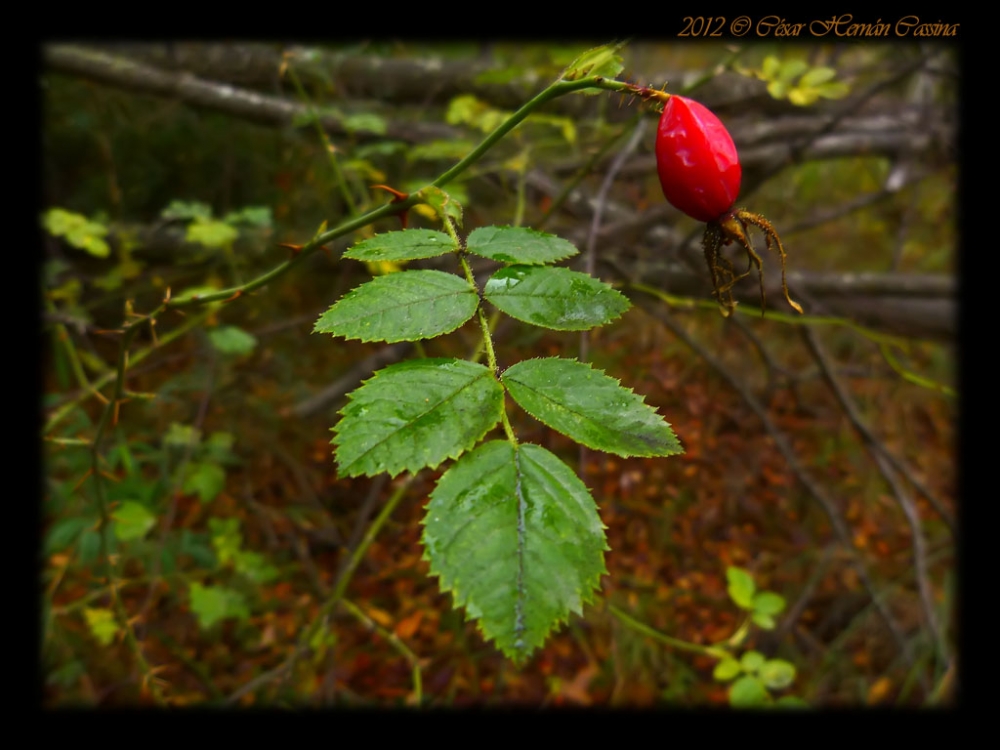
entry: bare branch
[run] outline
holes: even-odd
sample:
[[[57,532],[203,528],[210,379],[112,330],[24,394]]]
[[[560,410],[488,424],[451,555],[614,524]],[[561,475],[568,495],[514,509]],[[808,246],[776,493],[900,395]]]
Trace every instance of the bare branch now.
[[[198,78],[190,74],[168,72],[121,57],[90,49],[67,45],[49,45],[43,48],[43,62],[52,70],[93,80],[109,85],[145,94],[176,99],[189,105],[220,112],[263,124],[283,126],[291,124],[297,117],[309,115],[309,108],[292,101]],[[408,122],[388,124],[385,137],[411,142],[454,136],[453,129],[443,125]],[[323,129],[334,136],[349,133],[339,118],[327,114],[319,116]],[[374,137],[363,133],[356,133],[359,140]]]
[[[900,626],[896,621],[874,583],[865,564],[853,547],[850,529],[834,502],[804,468],[783,432],[774,424],[765,408],[743,383],[730,372],[704,347],[681,326],[674,319],[663,304],[654,303],[646,296],[640,304],[715,370],[740,396],[761,421],[794,474],[825,513],[841,546],[850,556],[851,562],[907,663],[913,664],[912,651]]]

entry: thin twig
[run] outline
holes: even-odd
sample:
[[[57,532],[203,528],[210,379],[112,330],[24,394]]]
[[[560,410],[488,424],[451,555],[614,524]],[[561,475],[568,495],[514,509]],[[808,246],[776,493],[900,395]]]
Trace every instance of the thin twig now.
[[[595,199],[594,210],[585,255],[585,273],[592,277],[596,275],[596,247],[602,216],[609,192],[620,170],[628,158],[638,146],[645,131],[646,119],[639,118],[628,141],[611,163]],[[580,334],[578,360],[587,363],[589,355],[589,330],[583,330]],[[579,450],[579,474],[583,478],[588,452],[587,447],[581,444]]]
[[[767,411],[746,387],[731,373],[703,346],[675,321],[664,305],[643,304],[645,308],[694,351],[734,389],[761,421],[793,472],[812,497],[819,503],[827,516],[838,540],[850,555],[850,559],[873,603],[888,627],[907,663],[913,664],[913,655],[902,629],[892,615],[872,579],[865,564],[853,549],[850,529],[833,501],[813,478],[806,472],[784,434],[772,421]]]
[[[854,400],[836,377],[831,368],[829,358],[815,333],[808,328],[802,328],[801,336],[821,369],[824,379],[869,451],[890,487],[911,528],[915,572],[924,617],[943,661],[948,661],[947,651],[934,610],[926,557],[926,546],[918,511],[909,494],[901,484],[888,459],[889,451],[881,441],[877,440],[862,419]]]
[[[337,581],[333,592],[322,606],[310,626],[301,633],[295,648],[283,662],[273,669],[258,676],[232,693],[224,702],[228,705],[234,705],[244,696],[273,681],[284,677],[299,659],[310,649],[309,645],[322,628],[326,626],[330,615],[341,601],[353,574],[368,548],[404,496],[415,478],[411,475],[398,485],[378,516],[368,528],[361,542],[351,555],[346,566]]]

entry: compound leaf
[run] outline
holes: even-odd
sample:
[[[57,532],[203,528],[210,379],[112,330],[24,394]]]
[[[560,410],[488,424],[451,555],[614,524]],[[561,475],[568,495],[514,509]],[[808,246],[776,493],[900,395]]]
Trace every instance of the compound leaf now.
[[[627,298],[605,283],[588,275],[563,268],[516,265],[502,268],[487,281],[484,288],[484,297],[506,314],[524,322],[556,330],[585,330],[608,323],[618,317],[629,308],[630,304]]]
[[[448,235],[440,231],[425,229],[410,229],[381,234],[356,244],[344,254],[344,258],[368,261],[404,261],[436,257],[455,250],[455,244]]]
[[[581,480],[556,456],[537,445],[523,444],[515,448],[507,441],[491,441],[462,457],[442,477],[431,496],[424,522],[424,556],[444,590],[451,591],[455,600],[508,657],[523,662],[571,612],[580,613],[606,571],[602,554],[608,548],[593,498]]]
[[[572,257],[580,252],[570,242],[557,236],[522,227],[505,227],[489,226],[475,229],[468,235],[466,245],[468,252],[500,262],[511,264],[542,265]]]
[[[455,458],[478,442],[502,417],[504,390],[487,367],[463,360],[435,358],[406,361],[384,368],[349,395],[349,402],[341,412],[342,418],[335,428],[336,457],[341,476],[374,475],[384,471],[394,476],[403,470],[416,471],[426,467],[434,468],[447,458]]]
[[[607,78],[614,78],[623,70],[623,62],[621,56],[616,53],[624,44],[624,42],[596,47],[584,52],[571,63],[562,74],[563,80],[573,80],[592,75],[600,75]]]
[[[667,456],[681,453],[683,449],[669,424],[639,396],[623,386],[615,379],[578,361],[553,357],[549,358],[525,360],[507,369],[501,379],[515,401],[536,419],[590,448],[624,456]]]
[[[330,333],[350,339],[391,342],[410,341],[433,337],[455,330],[473,316],[478,305],[478,296],[465,280],[456,275],[434,270],[410,270],[377,277],[351,291],[319,318],[313,332]]]

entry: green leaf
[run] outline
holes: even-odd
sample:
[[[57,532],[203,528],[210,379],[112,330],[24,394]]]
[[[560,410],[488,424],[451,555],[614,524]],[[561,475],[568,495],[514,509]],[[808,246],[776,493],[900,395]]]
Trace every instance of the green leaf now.
[[[163,440],[164,446],[183,448],[196,447],[199,443],[201,438],[200,431],[192,426],[184,425],[175,422],[171,423]]]
[[[743,669],[739,661],[732,658],[725,658],[720,661],[713,670],[713,677],[715,680],[725,682],[733,679],[742,673]]]
[[[127,541],[144,537],[156,522],[156,516],[143,505],[133,501],[126,501],[111,515],[117,522],[115,526],[115,534],[121,541]]]
[[[188,493],[197,493],[202,503],[206,503],[216,498],[225,486],[225,472],[223,468],[212,462],[196,462],[189,465],[183,485],[183,492]]]
[[[765,630],[773,630],[776,626],[776,622],[772,615],[759,612],[753,612],[750,619],[759,627]]]
[[[748,610],[752,609],[753,605],[753,597],[756,590],[756,586],[750,573],[743,569],[731,565],[727,570],[728,592],[730,597],[740,608]]]
[[[373,113],[358,113],[345,116],[342,122],[346,130],[350,133],[362,131],[383,135],[387,133],[387,123],[384,117]]]
[[[110,254],[110,246],[99,236],[107,232],[106,228],[92,223],[87,224],[66,236],[67,241],[74,246],[79,248],[96,257],[105,258]]]
[[[777,615],[785,609],[786,603],[785,599],[778,594],[770,591],[762,591],[755,594],[752,601],[752,608],[755,612],[767,615]]]
[[[439,218],[443,216],[449,217],[457,226],[462,227],[463,213],[462,206],[455,196],[435,186],[428,186],[418,191],[418,195],[422,201],[432,208]]]
[[[758,651],[752,650],[744,653],[740,660],[741,665],[744,671],[750,673],[754,673],[765,663],[765,656]]]
[[[791,85],[786,82],[776,80],[768,83],[767,88],[768,93],[775,99],[781,99],[785,98],[789,91]]]
[[[234,436],[230,433],[221,431],[217,431],[210,434],[204,445],[204,457],[216,462],[234,463],[238,460],[232,450],[234,440]]]
[[[96,523],[96,519],[84,517],[71,517],[62,519],[53,524],[45,536],[44,543],[44,551],[47,556],[68,548],[87,527],[92,526]]]
[[[729,703],[734,707],[759,707],[770,703],[770,697],[764,685],[755,676],[745,675],[737,680],[731,687],[729,693]]]
[[[850,86],[845,82],[836,81],[823,84],[814,89],[821,97],[831,99],[838,99],[847,96],[850,92]]]
[[[449,124],[456,125],[467,124],[487,133],[496,129],[509,117],[510,113],[499,110],[487,103],[470,94],[463,94],[452,99],[446,113],[446,120]]]
[[[43,214],[42,221],[43,227],[51,234],[55,236],[65,236],[88,221],[85,216],[59,208],[51,208]]]
[[[275,566],[267,562],[261,553],[246,551],[238,551],[234,558],[234,567],[237,572],[245,576],[254,583],[265,583],[273,581],[280,573]]]
[[[221,620],[232,618],[246,619],[251,615],[244,596],[238,591],[224,587],[204,586],[197,582],[192,582],[189,589],[191,610],[195,615],[202,629],[207,629]]]
[[[455,330],[473,316],[479,304],[478,295],[466,280],[456,275],[435,270],[411,270],[376,277],[351,291],[319,318],[313,332],[330,333],[350,339],[391,342],[410,341],[435,337]]]
[[[224,248],[231,245],[238,238],[238,231],[230,225],[222,221],[210,220],[197,220],[188,226],[186,237],[187,241],[201,244],[206,247],[213,248]]]
[[[597,75],[607,78],[613,78],[621,72],[624,66],[621,56],[616,53],[626,43],[620,42],[596,47],[585,52],[578,57],[566,68],[561,77],[565,80],[574,80],[593,75]]]
[[[798,86],[805,88],[814,88],[821,84],[828,82],[836,76],[836,71],[832,68],[820,66],[812,68],[806,72],[798,82]]]
[[[208,518],[208,524],[211,534],[211,543],[220,564],[226,565],[239,554],[242,543],[242,533],[240,529],[240,521],[236,518]]]
[[[407,361],[384,368],[349,395],[349,402],[340,413],[344,416],[335,428],[336,456],[341,476],[374,475],[384,471],[394,476],[405,469],[413,472],[426,467],[434,468],[447,458],[455,458],[470,448],[498,423],[502,415],[504,390],[487,367],[462,360],[437,358]]]
[[[807,106],[816,101],[819,97],[818,92],[814,89],[808,89],[794,88],[786,93],[789,102],[797,106]]]
[[[97,558],[100,552],[101,546],[101,534],[93,529],[86,529],[80,535],[77,548],[79,557],[79,562],[84,565],[94,562]]]
[[[411,229],[385,233],[363,241],[355,245],[344,254],[344,258],[373,262],[382,261],[403,261],[436,257],[452,252],[456,249],[453,240],[443,232],[426,229]]]
[[[236,356],[250,354],[257,344],[257,339],[251,334],[236,326],[220,326],[209,331],[208,336],[214,348],[223,354]]]
[[[273,217],[270,207],[264,206],[249,206],[235,212],[231,212],[224,217],[223,221],[230,224],[242,223],[252,226],[264,228],[272,226],[273,222]]]
[[[86,607],[83,612],[90,632],[101,646],[109,646],[114,640],[120,629],[116,621],[112,610],[103,608],[92,608]]]
[[[602,372],[575,360],[556,358],[524,360],[507,369],[501,379],[514,400],[531,415],[543,423],[588,447],[622,456],[667,456],[681,453],[683,449],[669,424],[639,396]]]
[[[795,666],[785,660],[777,659],[772,659],[764,663],[759,669],[758,674],[763,683],[769,688],[773,690],[778,690],[786,688],[791,685],[794,680],[796,672]]]
[[[161,213],[161,217],[165,219],[181,219],[185,220],[202,219],[207,220],[211,218],[212,210],[208,204],[196,201],[188,202],[177,200],[173,200]]]
[[[476,619],[485,637],[493,640],[505,655],[521,663],[544,641],[548,633],[589,601],[605,569],[603,552],[608,549],[602,524],[588,490],[572,470],[550,452],[536,445],[522,444],[516,449],[507,441],[491,441],[463,457],[444,474],[431,496],[424,521],[424,558],[430,562],[431,574],[439,577],[442,589],[453,593],[455,605],[464,607],[469,618]]]
[[[785,61],[781,64],[778,75],[780,80],[789,84],[809,69],[809,65],[803,60],[793,59]]]
[[[562,268],[515,265],[500,269],[485,284],[484,297],[502,311],[511,316],[527,323],[558,330],[586,330],[612,321],[628,309],[630,304],[627,298],[605,283],[588,275]]]
[[[102,238],[108,234],[108,229],[102,222],[92,221],[83,215],[56,208],[52,208],[44,214],[42,222],[46,230],[51,234],[64,237],[69,244],[83,250],[96,257],[107,257],[110,253],[110,247]]]
[[[577,248],[567,241],[557,236],[537,231],[529,228],[488,226],[475,229],[468,236],[466,245],[468,252],[500,262],[511,264],[542,265],[562,260],[578,254]]]

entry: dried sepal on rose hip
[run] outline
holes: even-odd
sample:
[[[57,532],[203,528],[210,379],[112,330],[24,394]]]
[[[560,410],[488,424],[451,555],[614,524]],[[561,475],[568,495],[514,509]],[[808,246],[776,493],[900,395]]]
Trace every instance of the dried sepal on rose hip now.
[[[655,147],[659,179],[665,196],[674,207],[695,219],[707,223],[702,243],[716,298],[727,316],[736,306],[731,290],[737,282],[749,275],[752,266],[756,266],[760,282],[762,313],[765,301],[761,258],[754,249],[748,230],[749,225],[758,227],[765,235],[767,248],[776,247],[781,260],[783,292],[788,303],[801,314],[803,308],[790,298],[785,279],[785,250],[773,225],[761,215],[733,208],[740,190],[742,171],[736,147],[727,129],[713,113],[698,102],[673,94],[666,101],[658,128]],[[748,260],[747,271],[737,274],[732,264],[720,251],[734,241],[745,250]]]

